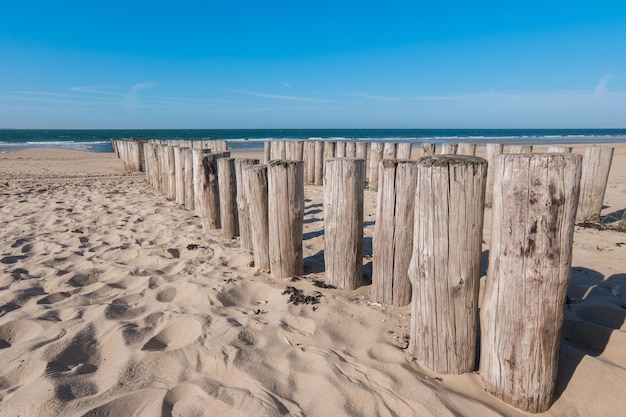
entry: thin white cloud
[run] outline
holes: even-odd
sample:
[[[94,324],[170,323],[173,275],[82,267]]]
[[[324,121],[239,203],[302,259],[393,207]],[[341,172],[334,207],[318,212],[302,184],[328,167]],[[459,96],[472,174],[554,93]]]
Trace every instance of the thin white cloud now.
[[[607,87],[608,81],[612,78],[612,74],[608,73],[607,73],[599,80],[594,90],[593,95],[597,97],[601,96],[605,96],[608,92]]]
[[[317,99],[317,98],[297,96],[279,95],[246,90],[236,90],[236,92],[240,94],[254,97],[274,99],[277,100],[283,100],[303,102],[321,102],[326,100]]]
[[[288,88],[290,88],[293,86],[289,83],[285,82],[281,82],[281,86],[282,85]]]
[[[142,90],[151,89],[159,85],[155,83],[138,83],[133,85],[124,98],[124,104],[126,108],[130,109],[139,107],[139,94]]]

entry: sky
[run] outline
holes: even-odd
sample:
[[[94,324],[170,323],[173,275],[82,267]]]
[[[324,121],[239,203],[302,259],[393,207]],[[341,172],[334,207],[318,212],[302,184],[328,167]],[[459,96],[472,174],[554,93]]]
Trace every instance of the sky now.
[[[280,1],[135,1],[1,0],[0,5],[0,128],[66,129],[267,128],[626,128],[626,2],[622,0],[570,1],[392,1]]]

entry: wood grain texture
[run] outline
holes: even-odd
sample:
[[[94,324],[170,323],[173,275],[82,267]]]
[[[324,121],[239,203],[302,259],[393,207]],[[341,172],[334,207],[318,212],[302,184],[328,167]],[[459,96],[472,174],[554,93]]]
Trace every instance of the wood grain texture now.
[[[506,152],[512,154],[519,153],[525,154],[528,153],[532,153],[533,147],[532,145],[509,145],[507,151],[509,152]]]
[[[397,144],[394,142],[384,142],[383,147],[383,154],[382,158],[385,159],[395,159],[397,155]]]
[[[219,158],[217,161],[219,200],[219,207],[220,221],[222,236],[227,239],[231,239],[239,235],[239,228],[237,204],[236,198],[237,194],[237,188],[235,166],[235,158]]]
[[[496,170],[496,166],[499,156],[503,154],[503,150],[504,148],[503,144],[495,143],[490,143],[486,145],[486,158],[488,162],[488,169],[486,186],[485,199],[485,204],[487,207],[491,207],[493,202],[493,194],[494,174]]]
[[[571,153],[572,151],[572,147],[570,146],[560,146],[552,145],[547,148],[547,153]]]
[[[418,182],[416,190],[413,253],[409,269],[409,277],[413,288],[409,351],[419,363],[433,371],[444,374],[459,374],[473,371],[475,367],[478,320],[478,296],[482,250],[482,237],[484,192],[487,170],[487,161],[481,158],[457,155],[437,155],[420,158],[418,168]]]
[[[582,164],[582,174],[580,198],[577,217],[577,221],[583,222],[586,221],[596,222],[600,220],[600,217],[609,175],[614,150],[612,147],[596,146],[590,146],[586,148]]]
[[[390,160],[384,159],[380,164],[380,174],[375,227],[373,245],[373,261],[371,297],[373,301],[398,306],[403,306],[410,303],[412,294],[408,274],[408,270],[412,254],[413,240],[414,209],[418,167],[417,161],[407,160]]]
[[[174,151],[175,182],[176,182],[175,190],[176,194],[175,199],[176,203],[184,205],[185,199],[184,174],[184,163],[182,153],[182,149],[178,146],[173,147]]]
[[[184,172],[185,201],[185,209],[190,211],[194,211],[194,202],[193,169],[193,150],[189,147],[185,147],[187,148],[183,148]]]
[[[267,165],[245,165],[242,171],[242,181],[245,188],[245,192],[249,215],[251,239],[253,256],[255,267],[262,271],[266,271],[270,269],[269,247],[269,229],[268,206],[268,180]]]
[[[344,289],[355,289],[361,286],[363,277],[362,271],[363,255],[363,206],[365,175],[365,160],[353,158],[336,158],[327,161],[325,166],[324,181],[324,218],[325,246],[324,250],[325,270],[325,283]]]
[[[345,156],[351,158],[356,158],[356,142],[352,141],[347,141],[349,142],[346,142]]]
[[[269,247],[271,275],[275,278],[284,279],[303,274],[303,241],[304,193],[304,163],[300,161],[277,160],[271,161],[268,167],[268,202],[269,224]]]
[[[235,158],[235,167],[237,187],[237,205],[239,225],[240,243],[240,248],[251,250],[252,248],[252,244],[251,229],[248,204],[245,192],[245,187],[243,181],[243,166],[260,164],[258,159],[242,158]]]
[[[411,156],[412,144],[407,142],[397,143],[397,156],[396,154],[397,159],[411,159]]]
[[[441,154],[444,155],[452,155],[457,154],[458,146],[458,144],[447,143],[443,143],[441,147]]]
[[[476,144],[474,143],[462,142],[458,144],[457,154],[462,155],[475,156],[476,150]]]
[[[433,143],[422,143],[420,147],[421,148],[421,152],[420,157],[425,156],[435,155],[436,145]]]
[[[201,168],[204,179],[201,189],[202,204],[201,209],[201,217],[203,220],[204,229],[208,230],[221,229],[218,171],[217,165],[220,158],[229,158],[230,152],[220,152],[218,153],[209,153],[203,155]]]
[[[570,281],[574,224],[580,188],[581,156],[573,154],[504,154],[496,165],[492,222],[492,233],[487,280],[480,314],[481,334],[480,373],[488,392],[516,407],[534,413],[546,411],[552,404],[557,375],[559,343],[564,314],[566,291]]]
[[[373,142],[372,141],[370,151],[369,180],[369,190],[378,190],[379,172],[379,166],[380,162],[383,158],[383,154],[384,146],[382,142]]]
[[[323,182],[323,177],[324,155],[324,149],[322,141],[316,141],[314,148],[314,185],[322,186]]]

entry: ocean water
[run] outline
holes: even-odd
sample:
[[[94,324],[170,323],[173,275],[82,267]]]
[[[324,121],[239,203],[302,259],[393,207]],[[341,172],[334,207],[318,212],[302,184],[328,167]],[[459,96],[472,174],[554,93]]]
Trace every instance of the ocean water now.
[[[578,143],[605,143],[626,142],[626,128],[624,129],[221,129],[217,130],[191,129],[151,130],[22,130],[4,129],[0,130],[0,152],[4,152],[32,148],[57,148],[97,152],[112,152],[110,138],[162,139],[169,140],[204,140],[211,139],[228,140],[230,150],[263,150],[263,141],[275,139],[333,140],[410,142],[417,144],[424,142],[445,143],[457,143],[465,141],[480,144],[492,142],[509,144],[521,142],[539,144]]]

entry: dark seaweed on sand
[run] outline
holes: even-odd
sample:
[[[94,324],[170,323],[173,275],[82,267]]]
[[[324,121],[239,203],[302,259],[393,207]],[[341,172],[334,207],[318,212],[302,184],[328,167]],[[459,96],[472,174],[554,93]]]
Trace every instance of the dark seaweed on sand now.
[[[310,295],[305,295],[303,291],[292,286],[287,286],[282,295],[290,294],[290,298],[288,299],[287,303],[293,303],[294,305],[305,304],[319,304],[320,300],[323,295],[319,292],[315,291]]]

